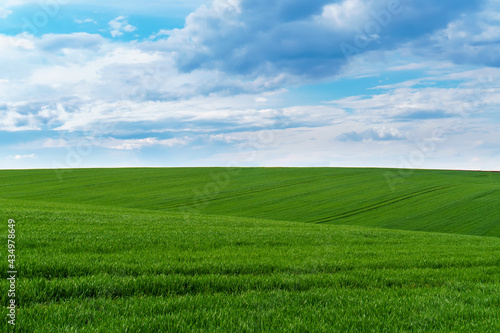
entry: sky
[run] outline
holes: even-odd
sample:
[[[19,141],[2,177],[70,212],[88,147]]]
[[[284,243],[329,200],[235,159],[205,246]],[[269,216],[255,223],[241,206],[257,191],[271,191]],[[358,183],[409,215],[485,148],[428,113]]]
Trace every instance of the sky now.
[[[208,166],[275,167],[371,167],[488,170],[500,170],[500,1],[496,0],[265,0],[163,1],[101,0],[5,0],[0,2],[0,169],[119,167],[200,167]]]

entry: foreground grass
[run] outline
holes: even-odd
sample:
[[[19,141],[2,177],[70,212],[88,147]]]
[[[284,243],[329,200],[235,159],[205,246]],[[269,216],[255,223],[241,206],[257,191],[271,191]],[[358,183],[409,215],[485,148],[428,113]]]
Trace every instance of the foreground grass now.
[[[186,219],[184,215],[159,211],[15,200],[1,200],[1,220],[16,219],[19,275],[17,300],[20,304],[17,332],[235,332],[286,331],[298,332],[351,331],[454,331],[496,332],[500,330],[500,239],[496,238],[389,230],[319,224],[307,224],[233,217],[196,215]],[[7,289],[6,275],[1,277],[2,291]],[[9,329],[5,319],[0,325],[1,332]],[[7,271],[6,262],[1,262],[2,275]],[[2,303],[7,304],[7,294],[1,293]],[[6,309],[2,308],[2,317],[6,319]]]
[[[219,294],[208,295],[202,294],[173,297],[144,297],[76,299],[30,307],[21,312],[21,316],[31,319],[23,322],[23,332],[241,332],[397,332],[405,331],[454,332],[498,332],[498,297],[491,296],[499,292],[498,288],[479,286],[469,286],[466,293],[459,287],[451,286],[435,288],[364,290],[338,289],[316,289],[302,292],[274,291],[253,291],[231,295]]]
[[[500,237],[500,211],[497,206],[500,201],[500,173],[419,170],[402,172],[395,170],[373,169],[293,168],[252,168],[238,169],[212,168],[174,168],[170,169],[30,170],[0,171],[0,198],[67,203],[83,203],[95,205],[179,212],[183,212],[187,215],[202,214],[248,217],[276,220],[376,227],[394,229],[452,233]]]

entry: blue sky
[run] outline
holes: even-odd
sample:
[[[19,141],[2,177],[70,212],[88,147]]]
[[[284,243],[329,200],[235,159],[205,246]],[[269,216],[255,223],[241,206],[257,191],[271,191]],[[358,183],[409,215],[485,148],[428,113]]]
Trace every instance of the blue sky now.
[[[419,0],[281,0],[149,1],[145,3],[128,0],[7,0],[0,4],[0,169],[37,168],[218,166],[310,166],[424,168],[499,170],[500,162],[500,68],[500,2],[491,0]]]

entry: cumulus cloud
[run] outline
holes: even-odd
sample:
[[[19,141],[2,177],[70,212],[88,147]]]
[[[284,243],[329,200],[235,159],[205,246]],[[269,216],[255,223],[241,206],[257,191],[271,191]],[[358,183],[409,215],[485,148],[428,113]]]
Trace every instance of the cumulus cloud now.
[[[127,18],[123,16],[119,16],[109,22],[110,30],[112,37],[117,37],[122,36],[125,32],[129,33],[135,31],[137,28],[129,24]]]
[[[340,30],[351,30],[358,26],[369,18],[369,7],[367,3],[360,0],[346,0],[341,2],[326,5],[323,9],[321,16],[325,24],[329,24]]]
[[[466,11],[475,9],[482,1],[472,1],[465,0],[436,2],[431,0],[415,1],[396,0],[386,1],[378,0],[360,1],[356,0],[330,1],[317,0],[305,2],[301,0],[261,1],[239,0],[215,0],[211,6],[203,6],[188,17],[184,28],[170,31],[165,47],[175,52],[177,64],[182,71],[191,71],[197,69],[218,69],[228,73],[255,76],[275,76],[281,74],[311,78],[319,78],[337,74],[350,56],[368,51],[394,48],[404,42],[426,35],[446,26],[450,22]]]
[[[251,94],[266,94],[283,88],[284,77],[248,79],[240,76],[229,75],[217,70],[196,70],[188,73],[179,71],[171,53],[158,50],[158,46],[151,42],[135,43],[112,41],[96,34],[80,33],[71,34],[48,34],[38,37],[28,35],[12,36],[0,35],[0,46],[4,52],[0,52],[0,100],[16,102],[38,102],[42,100],[62,102],[71,99],[79,99],[113,101],[122,100],[159,101],[167,101],[212,95],[229,96],[246,93]]]
[[[74,33],[72,34],[48,34],[38,37],[26,35],[14,36],[0,35],[0,88],[0,101],[28,103],[41,101],[62,102],[75,98],[84,99],[96,99],[120,100],[124,99],[147,98],[164,90],[175,96],[182,94],[166,84],[175,83],[175,69],[170,65],[167,56],[154,51],[144,51],[127,43],[110,41],[97,34]],[[181,79],[173,87],[186,85],[186,80]]]
[[[247,162],[236,151],[258,150],[258,157],[249,162],[258,165],[304,165],[304,156],[311,156],[306,165],[396,165],[400,155],[412,150],[411,142],[421,139],[433,140],[433,129],[444,126],[450,144],[446,146],[450,163],[458,162],[454,153],[474,132],[475,143],[464,143],[464,149],[482,159],[497,150],[498,130],[487,124],[500,105],[500,69],[490,68],[468,71],[451,63],[497,65],[500,17],[493,1],[317,0],[308,1],[290,0],[217,0],[190,14],[183,29],[163,30],[134,43],[90,33],[0,36],[0,133],[25,144],[24,134],[35,136],[30,147],[7,147],[3,156],[31,156],[32,148],[66,152],[88,138],[107,156],[107,152],[129,158],[142,149],[153,151],[180,147],[196,156],[213,154],[213,146],[221,153],[205,159],[199,165],[220,165],[233,157]],[[361,53],[369,67],[373,89],[352,89],[349,81],[345,91],[332,93],[352,96],[322,103],[316,96],[292,96],[296,86],[345,74],[345,64]],[[109,29],[113,37],[118,37],[136,30],[123,15],[109,22]],[[396,71],[417,71],[426,76],[400,82],[393,79],[407,75]],[[381,55],[395,53],[390,65],[368,61]],[[454,125],[454,119],[466,118],[470,125],[460,128]],[[487,89],[474,81],[477,77],[487,77]],[[380,156],[390,156],[392,162],[375,163]],[[388,70],[391,81],[375,77]],[[408,64],[405,56],[411,54],[430,58],[413,57]],[[78,24],[93,23],[88,20],[75,20]],[[489,9],[475,10],[486,3]]]
[[[428,57],[433,57],[439,59],[448,59],[458,64],[469,64],[500,67],[500,3],[491,0],[485,2],[484,6],[480,12],[473,11],[464,13],[458,18],[448,23],[444,28],[439,30],[433,34],[418,39],[409,44],[409,48],[417,55]]]
[[[415,7],[415,4],[401,1],[398,6],[389,6],[387,1],[372,0],[363,2],[362,8],[355,9],[358,0],[333,1],[329,0],[307,2],[295,0],[283,0],[274,2],[237,0],[216,0],[209,6],[203,6],[188,16],[185,28],[161,32],[155,39],[142,42],[126,43],[107,39],[99,35],[86,33],[48,34],[40,37],[0,35],[0,45],[4,51],[0,55],[2,80],[10,80],[4,85],[1,80],[0,98],[21,101],[48,99],[52,98],[58,100],[77,94],[79,98],[109,100],[126,99],[167,101],[214,94],[225,96],[244,94],[259,94],[280,90],[285,86],[302,84],[305,78],[316,80],[336,74],[347,60],[340,47],[341,41],[355,45],[356,30],[365,30],[366,22],[377,22],[376,17],[385,11],[399,13],[391,16],[391,24],[383,27],[378,41],[374,41],[362,51],[394,46],[396,41],[407,40],[399,30],[407,28],[410,35],[420,35],[433,30],[435,26],[425,21],[435,21],[444,27],[452,17],[474,5],[463,1],[454,2],[452,11],[447,1],[426,5],[429,17],[419,22],[419,28],[411,28],[413,14],[423,19],[426,6]],[[123,15],[109,22],[115,36],[135,30]],[[356,17],[349,31],[344,23]],[[265,103],[264,97],[258,96],[257,102]],[[440,21],[431,19],[442,14]]]

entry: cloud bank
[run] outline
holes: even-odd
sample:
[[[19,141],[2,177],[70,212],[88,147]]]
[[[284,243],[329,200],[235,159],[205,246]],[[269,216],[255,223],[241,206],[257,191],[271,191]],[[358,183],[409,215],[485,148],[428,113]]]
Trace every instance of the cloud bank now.
[[[276,0],[215,0],[194,10],[177,29],[161,27],[153,33],[144,34],[146,22],[118,11],[121,5],[139,10],[141,3],[130,1],[110,1],[105,5],[116,9],[107,19],[90,15],[66,18],[74,27],[73,31],[54,30],[39,36],[0,33],[0,159],[4,164],[52,166],[54,160],[70,167],[122,165],[128,161],[134,165],[221,165],[236,159],[242,165],[266,165],[399,166],[401,158],[429,142],[436,148],[426,156],[426,166],[460,165],[489,167],[500,161],[498,139],[500,75],[500,7],[496,1],[366,0]],[[6,3],[0,13],[7,21],[16,17],[18,6],[36,1],[17,0]],[[81,155],[79,164],[67,163],[67,156],[74,157],[80,151],[93,151]],[[154,8],[168,13],[165,1],[153,1]],[[97,12],[102,6],[92,0],[88,5]],[[171,6],[184,6],[180,0]],[[88,143],[93,149],[82,150]]]
[[[452,21],[464,13],[476,10],[482,1],[462,0],[451,1],[371,0],[347,0],[337,1],[317,0],[305,2],[300,0],[263,1],[237,0],[216,0],[209,6],[203,6],[188,17],[184,28],[171,31],[165,47],[174,52],[177,65],[184,73],[199,69],[215,69],[236,75],[267,76],[289,75],[310,78],[319,79],[337,74],[351,56],[375,50],[389,50],[444,28]]]

